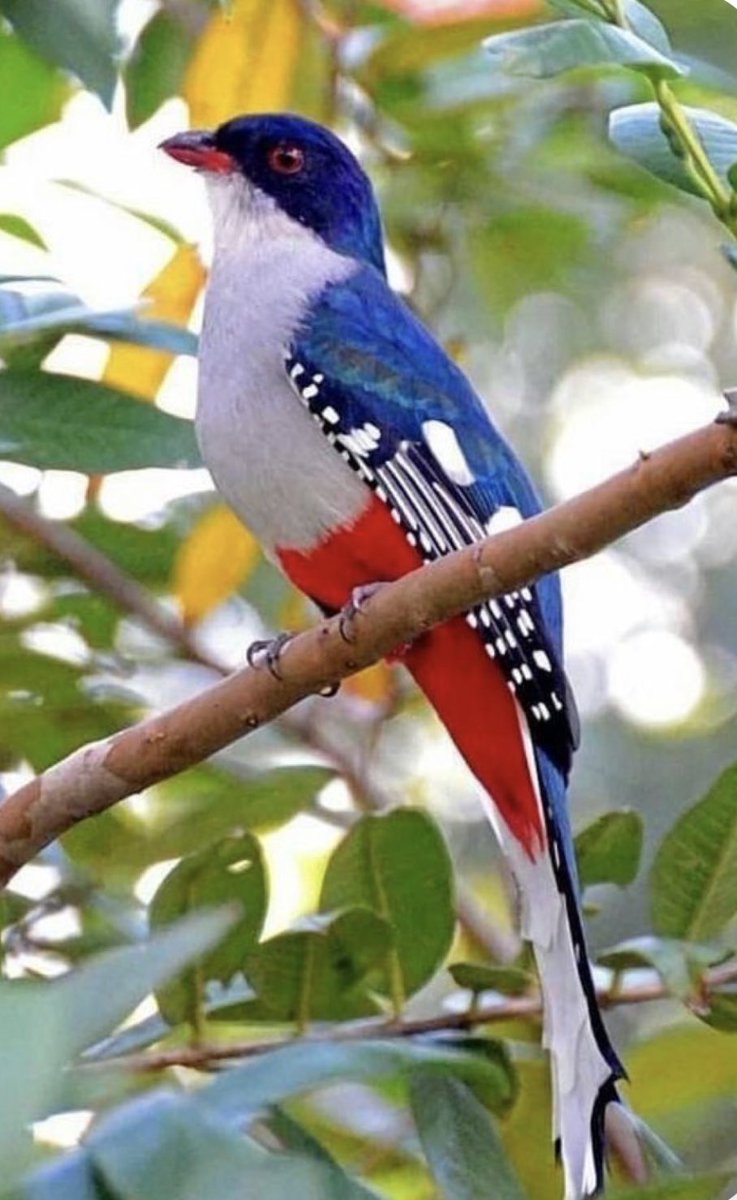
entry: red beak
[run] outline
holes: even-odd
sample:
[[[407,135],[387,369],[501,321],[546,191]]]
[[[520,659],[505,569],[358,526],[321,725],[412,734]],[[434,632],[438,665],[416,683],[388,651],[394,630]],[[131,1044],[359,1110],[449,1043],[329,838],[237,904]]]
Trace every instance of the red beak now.
[[[159,148],[177,161],[204,171],[214,173],[231,173],[237,169],[237,163],[229,154],[216,148],[214,136],[210,131],[191,130],[177,134],[160,143]]]

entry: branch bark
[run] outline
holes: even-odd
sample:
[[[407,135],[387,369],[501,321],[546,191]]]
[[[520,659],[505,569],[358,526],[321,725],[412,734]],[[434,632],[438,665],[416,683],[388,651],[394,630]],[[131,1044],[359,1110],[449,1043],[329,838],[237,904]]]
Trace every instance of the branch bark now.
[[[588,557],[663,512],[681,507],[703,489],[737,473],[737,428],[717,422],[644,456],[629,468],[587,492],[516,527],[417,570],[376,593],[356,622],[354,643],[345,644],[336,617],[295,638],[284,651],[282,681],[263,670],[244,669],[223,680],[191,700],[108,738],[80,749],[7,798],[0,808],[0,886],[49,842],[80,821],[145,788],[196,763],[288,710],[298,701],[379,660],[396,648],[417,638],[434,625],[470,609],[479,602],[528,585],[542,575]]]

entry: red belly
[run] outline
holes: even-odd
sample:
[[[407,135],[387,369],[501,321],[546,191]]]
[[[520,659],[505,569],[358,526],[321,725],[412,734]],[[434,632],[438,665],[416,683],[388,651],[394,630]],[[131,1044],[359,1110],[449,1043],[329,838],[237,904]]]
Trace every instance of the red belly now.
[[[468,765],[489,793],[509,827],[531,856],[535,856],[545,842],[538,801],[526,758],[517,707],[497,663],[486,655],[482,641],[461,616],[426,633],[408,649],[402,660],[439,715]],[[285,573],[296,586],[325,607],[338,610],[348,601],[354,588],[376,582],[393,580],[422,565],[421,555],[409,543],[383,503],[374,497],[353,526],[337,530],[310,552],[279,550],[278,555]]]

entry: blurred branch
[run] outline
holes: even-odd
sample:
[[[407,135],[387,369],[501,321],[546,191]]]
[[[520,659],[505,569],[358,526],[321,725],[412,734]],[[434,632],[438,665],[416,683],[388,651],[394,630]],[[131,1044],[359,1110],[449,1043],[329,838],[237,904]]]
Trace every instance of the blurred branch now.
[[[640,458],[634,465],[587,492],[511,529],[424,566],[377,591],[354,623],[355,639],[347,645],[338,616],[294,638],[285,649],[281,663],[283,678],[277,679],[265,669],[243,668],[190,700],[101,741],[85,746],[8,797],[0,807],[0,883],[5,883],[44,846],[78,822],[151,785],[205,759],[229,743],[281,715],[300,700],[321,691],[419,637],[436,624],[468,611],[480,602],[519,589],[547,573],[591,555],[661,513],[680,507],[701,490],[737,473],[737,427],[716,422]]]
[[[94,589],[109,598],[125,612],[137,616],[155,633],[179,647],[188,656],[222,671],[215,663],[204,659],[185,627],[144,589],[104,554],[64,523],[46,518],[9,488],[0,483],[0,515],[17,529],[48,549],[71,565],[79,577],[91,584]]]
[[[308,1040],[328,1042],[411,1037],[473,1028],[517,1019],[534,1018],[543,1014],[540,995],[521,997],[510,997],[500,1001],[413,1020],[391,1021],[369,1020],[346,1022],[330,1027],[329,1031],[310,1035]],[[135,1071],[156,1071],[175,1066],[205,1069],[223,1061],[257,1056],[295,1042],[294,1035],[281,1038],[272,1038],[243,1042],[220,1043],[178,1047],[159,1051],[108,1058],[85,1065],[97,1069],[107,1069],[113,1065]],[[674,999],[663,981],[615,989],[597,989],[597,997],[602,1008],[621,1007]],[[699,982],[698,1008],[703,1013],[704,997],[737,980],[737,962],[733,961],[706,973]]]

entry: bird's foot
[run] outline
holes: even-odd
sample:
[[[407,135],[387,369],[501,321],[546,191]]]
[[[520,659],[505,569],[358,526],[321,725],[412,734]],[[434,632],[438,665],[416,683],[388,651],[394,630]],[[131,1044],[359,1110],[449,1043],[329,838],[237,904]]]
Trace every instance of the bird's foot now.
[[[354,626],[356,617],[364,613],[367,601],[384,586],[384,582],[377,582],[366,585],[362,585],[353,589],[350,599],[340,612],[339,623],[340,635],[346,643],[352,644],[356,641]]]
[[[257,670],[265,666],[276,680],[282,681],[283,677],[281,671],[280,662],[284,647],[297,635],[289,632],[282,632],[273,638],[256,640],[250,644],[246,652],[247,665]]]
[[[727,404],[727,410],[719,413],[715,419],[717,423],[733,426],[737,426],[737,386],[736,388],[726,389],[723,394]]]

